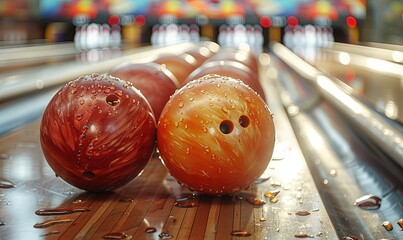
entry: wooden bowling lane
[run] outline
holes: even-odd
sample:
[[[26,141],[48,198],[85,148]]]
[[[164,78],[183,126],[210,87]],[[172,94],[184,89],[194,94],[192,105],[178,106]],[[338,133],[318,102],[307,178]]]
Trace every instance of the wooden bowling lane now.
[[[152,158],[142,174],[136,179],[123,187],[112,192],[102,193],[89,193],[71,186],[55,176],[43,157],[39,141],[39,120],[15,130],[0,138],[0,175],[2,187],[0,191],[0,239],[104,239],[108,237],[112,239],[151,239],[215,239],[219,240],[232,239],[293,239],[304,237],[337,239],[337,235],[313,181],[287,117],[271,82],[263,79],[264,88],[270,98],[268,104],[274,114],[277,131],[277,140],[273,158],[263,175],[247,190],[228,196],[211,196],[194,194],[180,185],[168,173],[156,154]],[[39,210],[48,208],[66,211],[66,214],[44,216],[35,214]]]

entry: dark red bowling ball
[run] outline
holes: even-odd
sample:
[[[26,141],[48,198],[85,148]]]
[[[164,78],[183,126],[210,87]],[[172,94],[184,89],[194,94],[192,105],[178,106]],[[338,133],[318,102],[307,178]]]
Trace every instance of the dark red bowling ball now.
[[[154,61],[156,63],[163,65],[169,70],[170,70],[177,79],[179,83],[180,86],[183,86],[185,81],[188,76],[193,70],[197,68],[197,63],[195,58],[189,54],[184,53],[179,55],[169,54],[165,54],[157,57]]]
[[[135,88],[139,89],[149,102],[153,110],[157,122],[164,106],[176,89],[179,88],[179,84],[175,76],[167,69],[159,64],[150,62],[151,63],[124,63],[117,66],[111,70],[110,74],[123,80],[131,82]]]
[[[60,178],[75,187],[89,191],[108,191],[123,186],[138,176],[142,171],[151,157],[155,147],[156,133],[156,122],[149,103],[143,95],[128,82],[103,74],[94,74],[81,77],[70,82],[58,91],[48,104],[43,115],[40,128],[40,140],[43,153],[49,165]]]
[[[272,115],[266,104],[259,95],[249,87],[245,85],[242,81],[216,75],[207,75],[202,79],[192,80],[174,94],[164,108],[157,126],[157,137],[158,149],[162,160],[172,176],[176,178],[179,182],[193,190],[203,193],[217,195],[229,194],[245,189],[257,179],[266,169],[272,156],[275,140],[275,130]]]
[[[251,87],[254,90],[265,100],[265,95],[260,83],[257,75],[253,72],[246,66],[238,62],[232,61],[226,61],[223,60],[219,61],[210,61],[205,63],[201,66],[192,72],[188,77],[186,82],[190,82],[192,80],[200,78],[208,74],[216,74],[229,77],[243,81],[247,85]]]

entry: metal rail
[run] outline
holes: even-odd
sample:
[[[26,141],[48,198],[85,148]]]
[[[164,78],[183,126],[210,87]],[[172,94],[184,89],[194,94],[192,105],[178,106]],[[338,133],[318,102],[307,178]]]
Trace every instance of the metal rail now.
[[[402,132],[383,117],[358,100],[352,93],[338,84],[338,80],[326,75],[313,67],[282,45],[277,43],[271,46],[273,54],[272,68],[268,73],[267,77],[272,79],[280,93],[281,102],[286,110],[312,174],[330,217],[340,237],[353,236],[359,239],[401,239],[403,234],[396,222],[403,216],[402,197],[403,165]],[[360,208],[353,204],[358,198],[370,194],[381,198],[381,206],[373,206],[372,210]],[[388,231],[381,225],[386,221],[390,221],[395,227],[395,231]]]

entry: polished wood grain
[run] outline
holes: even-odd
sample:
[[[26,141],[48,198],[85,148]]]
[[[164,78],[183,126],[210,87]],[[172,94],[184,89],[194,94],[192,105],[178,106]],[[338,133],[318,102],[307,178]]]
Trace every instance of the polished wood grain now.
[[[277,101],[278,97],[271,82],[262,75],[261,80],[269,100],[269,106],[274,113],[277,132],[277,141],[273,158],[261,179],[244,191],[228,196],[211,196],[194,193],[178,184],[168,172],[155,153],[142,174],[137,178],[123,187],[112,192],[96,193],[86,192],[72,186],[57,178],[43,157],[39,141],[39,128],[40,120],[35,121],[0,138],[0,177],[3,182],[9,181],[16,186],[9,188],[0,188],[0,224],[0,240],[39,239],[104,239],[107,235],[129,239],[161,239],[162,234],[173,239],[215,239],[219,240],[232,239],[293,239],[301,233],[316,239],[337,239],[337,234],[319,196],[318,190],[313,181],[281,104]],[[34,211],[45,208],[61,208],[79,207],[92,209],[91,211],[75,212],[70,214],[47,216],[37,216]],[[277,203],[264,196],[266,191],[280,190]],[[35,224],[52,220],[62,222],[42,228],[34,228]],[[178,201],[192,201],[193,207],[179,207],[174,204]],[[254,205],[249,202],[255,198],[263,200],[266,204]],[[247,232],[251,236],[233,236],[232,231]],[[299,216],[294,213],[304,210],[309,211],[309,216]],[[145,232],[150,227],[155,228],[155,232]]]

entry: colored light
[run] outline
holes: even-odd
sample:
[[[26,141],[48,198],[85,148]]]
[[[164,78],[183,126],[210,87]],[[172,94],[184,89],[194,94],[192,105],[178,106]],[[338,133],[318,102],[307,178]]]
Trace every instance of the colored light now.
[[[352,16],[348,16],[346,19],[346,23],[349,28],[355,28],[357,24],[357,20]]]
[[[270,17],[266,16],[262,16],[260,19],[260,25],[264,28],[268,28],[272,25],[272,21]]]
[[[142,26],[146,23],[146,17],[143,15],[139,15],[135,17],[135,23],[136,25],[141,27]]]
[[[111,26],[114,26],[119,24],[120,22],[120,17],[116,15],[111,15],[108,20],[108,24]]]
[[[289,16],[287,19],[287,22],[288,26],[293,28],[297,26],[298,26],[298,21],[297,17],[293,16]]]

